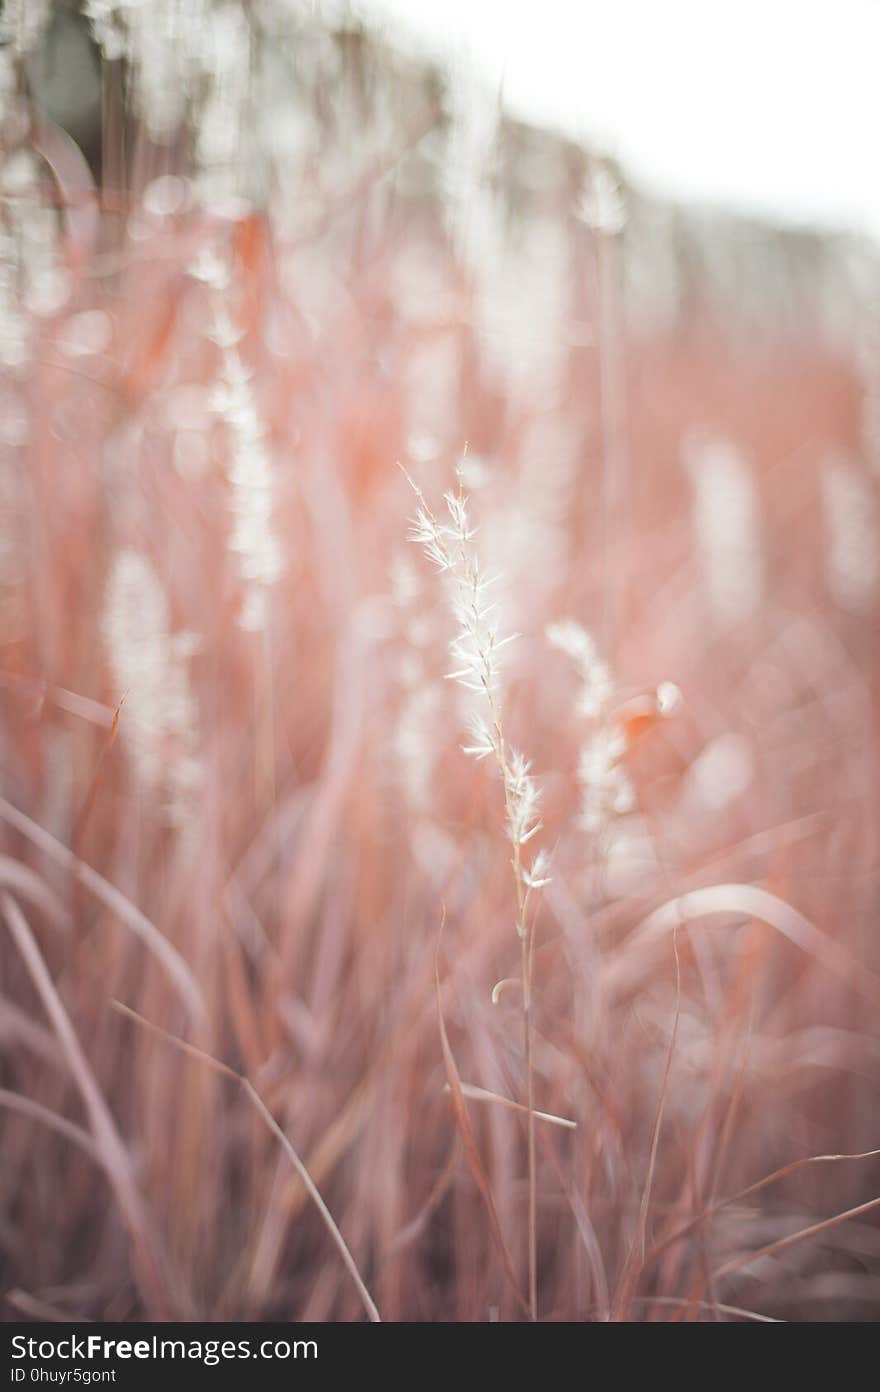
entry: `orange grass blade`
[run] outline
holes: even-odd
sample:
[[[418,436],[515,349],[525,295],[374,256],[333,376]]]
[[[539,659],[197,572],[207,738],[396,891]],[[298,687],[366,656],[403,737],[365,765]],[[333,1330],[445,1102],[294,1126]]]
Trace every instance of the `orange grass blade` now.
[[[125,703],[127,692],[120,699],[115,709],[110,729],[103,743],[97,760],[89,789],[75,822],[71,838],[74,847],[80,846],[85,827],[96,801],[101,782],[103,765],[116,740],[122,708]]]

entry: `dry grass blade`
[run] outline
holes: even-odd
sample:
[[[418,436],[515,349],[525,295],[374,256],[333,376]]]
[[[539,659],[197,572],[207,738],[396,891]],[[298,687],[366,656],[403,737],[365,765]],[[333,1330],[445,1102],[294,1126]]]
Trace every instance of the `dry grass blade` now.
[[[848,952],[784,900],[764,889],[753,885],[729,883],[691,891],[667,902],[647,916],[630,935],[617,962],[609,969],[607,981],[609,988],[641,975],[644,965],[641,959],[646,948],[677,928],[707,916],[730,915],[764,921],[802,951],[820,963],[860,995],[875,1004],[880,1003],[880,977],[854,960]]]
[[[56,1038],[51,1033],[32,1019],[29,1014],[3,996],[0,996],[0,1043],[6,1045],[14,1043],[29,1051],[34,1057],[56,1069],[64,1065]]]
[[[673,1026],[664,1063],[664,1070],[653,1130],[648,1171],[640,1209],[639,1222],[639,1259],[644,1262],[647,1225],[661,1130],[669,1086],[669,1082],[681,1018],[681,970],[678,946],[677,928],[673,928],[672,940],[675,968],[675,998]]]
[[[880,1148],[864,1152],[833,1154],[804,1157],[780,1168],[712,1205],[657,1243],[646,1257],[646,1264],[653,1262],[669,1248],[726,1208],[756,1194],[765,1188],[808,1167],[832,1163],[870,1159],[880,1157]]]
[[[756,1250],[732,1259],[720,1266],[712,1275],[717,1279],[731,1275],[749,1266],[763,1258],[778,1254],[796,1244],[834,1228],[844,1222],[880,1208],[880,1197],[877,1197],[768,1244]]]
[[[615,1317],[621,1318],[632,1298],[638,1279],[639,1271],[644,1267],[646,1236],[658,1149],[672,1066],[678,1036],[681,1014],[681,972],[678,945],[678,924],[671,930],[675,969],[675,996],[673,1026],[665,1058],[660,1092],[655,1113],[647,1173],[639,1208],[638,1231],[637,1241],[632,1246],[625,1265],[615,1303]]]
[[[184,959],[153,923],[115,887],[42,828],[0,796],[0,816],[69,873],[108,908],[140,939],[154,956],[174,985],[181,999],[191,1014],[198,1018],[204,1018],[204,1005],[200,988]]]
[[[453,1117],[462,1141],[468,1165],[485,1207],[493,1240],[499,1253],[504,1272],[522,1310],[527,1314],[531,1314],[529,1305],[520,1292],[513,1266],[502,1232],[488,1178],[480,1157],[467,1111],[463,1089],[449,1041],[442,1008],[439,968],[435,960],[435,983],[438,1021],[442,1053],[446,1072]]]
[[[395,1236],[388,1250],[389,1256],[401,1250],[421,1235],[431,1217],[442,1202],[454,1179],[458,1161],[459,1139],[457,1133],[453,1138],[448,1157],[440,1173],[431,1188],[429,1195],[418,1212]]]
[[[331,1175],[335,1167],[361,1133],[372,1111],[375,1089],[371,1081],[365,1081],[358,1086],[350,1097],[346,1099],[336,1117],[314,1146],[308,1157],[307,1171],[318,1184]],[[307,1201],[308,1192],[298,1178],[292,1178],[283,1198],[283,1206],[288,1219],[295,1218]]]
[[[41,704],[47,702],[68,713],[99,727],[111,728],[114,718],[114,711],[103,703],[42,681],[26,678],[12,672],[0,671],[0,687],[6,688]]]
[[[6,1089],[0,1089],[0,1106],[42,1123],[74,1143],[94,1159],[101,1163],[100,1151],[94,1139],[87,1131],[34,1100]]]
[[[159,1317],[168,1318],[171,1311],[162,1261],[144,1202],[133,1178],[128,1154],[84,1054],[65,1008],[56,990],[35,940],[19,907],[9,894],[2,894],[2,909],[10,932],[51,1022],[87,1111],[98,1155],[114,1191],[121,1214],[132,1238],[134,1270],[145,1298]]]
[[[329,1209],[294,1147],[249,1079],[207,1052],[169,1033],[119,1001],[112,1001],[113,1008],[192,1058],[204,1064],[219,1074],[238,1083],[269,1130],[279,1142],[316,1207],[354,1283],[369,1319],[373,1322],[381,1322],[381,1316],[361,1276],[356,1263]]]
[[[495,1104],[522,1114],[527,1114],[528,1109],[525,1105],[481,1087],[461,1082],[460,1086],[463,1096],[469,1100],[482,1101]],[[560,1127],[570,1129],[577,1129],[577,1122],[567,1118],[534,1109],[533,1114],[535,1118]],[[450,1092],[450,1086],[447,1082],[444,1086],[444,1091]]]
[[[598,1319],[602,1322],[609,1322],[611,1313],[611,1303],[609,1285],[601,1248],[595,1228],[580,1192],[567,1178],[553,1148],[545,1145],[545,1151],[548,1155],[563,1194],[573,1216],[580,1241],[589,1264],[595,1286]]]
[[[5,855],[0,855],[0,886],[11,890],[18,899],[24,899],[37,908],[51,926],[61,932],[68,931],[71,925],[71,917],[53,892],[38,875],[27,866]]]
[[[678,1308],[695,1307],[709,1312],[727,1314],[750,1322],[773,1323],[784,1321],[745,1308],[723,1303],[688,1299],[676,1297],[653,1296],[636,1298],[633,1303],[647,1307],[657,1305]]]
[[[71,838],[74,847],[78,849],[81,844],[85,828],[96,802],[101,783],[104,763],[115,743],[118,732],[121,714],[126,698],[124,693],[115,709],[111,726],[102,744],[95,766],[89,789],[75,822]]]

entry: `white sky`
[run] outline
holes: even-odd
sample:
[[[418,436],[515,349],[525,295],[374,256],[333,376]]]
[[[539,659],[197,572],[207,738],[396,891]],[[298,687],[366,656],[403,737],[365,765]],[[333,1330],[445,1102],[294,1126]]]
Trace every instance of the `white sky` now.
[[[479,72],[515,113],[583,137],[619,158],[640,184],[678,197],[703,199],[799,222],[813,222],[880,233],[880,0],[354,0],[352,8],[369,18],[386,20],[389,37],[401,36]]]

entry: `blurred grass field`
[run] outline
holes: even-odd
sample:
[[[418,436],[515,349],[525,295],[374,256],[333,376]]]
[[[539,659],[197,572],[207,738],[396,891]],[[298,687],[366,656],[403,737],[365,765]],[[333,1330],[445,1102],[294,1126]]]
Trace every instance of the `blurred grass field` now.
[[[398,461],[435,506],[461,464],[506,631],[520,634],[505,661],[504,718],[543,786],[543,846],[553,867],[534,928],[534,1106],[577,1127],[536,1121],[538,1317],[549,1320],[874,1319],[880,1301],[878,831],[878,258],[870,246],[652,202],[576,145],[517,123],[361,33],[290,18],[284,7],[203,6],[185,21],[205,26],[204,71],[182,40],[163,72],[182,97],[173,133],[137,101],[168,115],[156,69],[105,63],[102,152],[90,169],[23,93],[15,48],[6,47],[0,172],[0,810],[3,1272],[6,1318],[357,1319],[363,1302],[305,1185],[239,1085],[114,1008],[115,1001],[246,1076],[300,1155],[384,1320],[522,1319],[528,1257],[523,1112],[467,1096],[468,1135],[450,1098],[438,1008],[464,1089],[523,1101],[522,1019],[515,984],[518,958],[500,787],[466,755],[440,581],[407,537],[415,503]],[[612,674],[634,806],[582,827],[578,760],[594,722],[577,710],[578,676],[546,629],[568,619],[588,629]],[[682,696],[662,720],[649,702],[662,681]]]

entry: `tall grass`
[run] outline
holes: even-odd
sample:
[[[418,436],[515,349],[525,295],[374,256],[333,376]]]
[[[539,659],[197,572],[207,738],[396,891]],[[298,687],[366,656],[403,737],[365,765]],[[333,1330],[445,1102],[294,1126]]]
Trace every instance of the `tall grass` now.
[[[103,33],[104,151],[90,169],[34,104],[39,74],[22,32],[3,51],[0,475],[0,812],[4,1312],[60,1318],[423,1319],[835,1319],[871,1317],[878,1303],[878,1079],[877,476],[871,409],[876,375],[862,303],[878,272],[872,251],[652,205],[566,142],[461,102],[446,80],[365,37],[265,4],[161,8],[182,30],[172,56],[137,32]],[[414,498],[398,460],[426,500],[418,533],[451,578],[455,607],[408,537]]]

